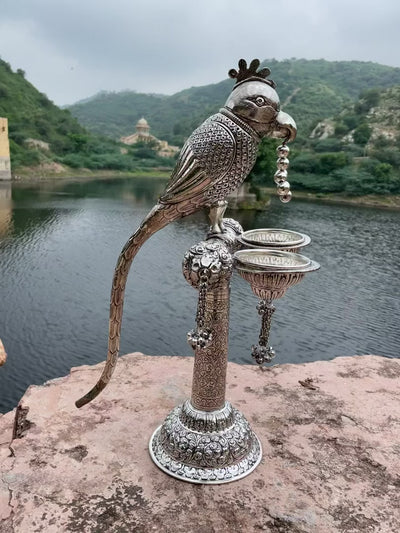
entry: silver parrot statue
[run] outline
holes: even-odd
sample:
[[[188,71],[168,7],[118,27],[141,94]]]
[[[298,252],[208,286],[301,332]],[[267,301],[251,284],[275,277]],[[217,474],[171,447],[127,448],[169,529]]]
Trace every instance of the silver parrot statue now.
[[[239,70],[231,69],[229,74],[236,82],[223,108],[217,113],[205,120],[189,137],[183,147],[164,193],[127,242],[120,253],[114,273],[111,293],[109,327],[108,354],[104,369],[96,385],[85,395],[76,402],[76,406],[80,408],[91,401],[106,387],[113,373],[118,358],[125,287],[132,262],[140,248],[148,238],[171,222],[194,213],[203,207],[214,207],[220,215],[213,224],[213,232],[223,232],[222,217],[224,210],[217,207],[225,203],[225,198],[241,185],[255,164],[259,144],[264,136],[284,139],[288,141],[294,140],[297,131],[295,122],[291,116],[281,111],[279,98],[272,80],[267,79],[270,73],[268,67],[257,71],[261,62],[255,58],[248,67],[246,61],[242,59],[238,62]]]

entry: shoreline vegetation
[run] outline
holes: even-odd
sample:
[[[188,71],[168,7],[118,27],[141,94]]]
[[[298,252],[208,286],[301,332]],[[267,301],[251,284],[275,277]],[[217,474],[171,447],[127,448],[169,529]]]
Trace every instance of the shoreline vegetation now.
[[[80,180],[99,179],[106,179],[130,177],[134,178],[137,177],[162,178],[169,179],[173,168],[150,168],[127,171],[125,170],[94,170],[82,168],[78,169],[66,169],[54,171],[54,170],[47,171],[36,167],[32,168],[21,168],[12,174],[12,183],[31,183],[49,181]]]
[[[131,171],[119,171],[80,169],[68,169],[58,170],[42,169],[36,167],[32,168],[20,168],[13,175],[11,182],[21,184],[30,184],[48,181],[90,180],[124,178],[128,177],[135,178],[145,178],[169,179],[172,169],[164,168],[159,168]],[[298,200],[324,203],[340,205],[352,205],[364,207],[369,207],[400,210],[400,195],[392,194],[371,194],[359,196],[347,196],[336,193],[326,193],[302,191],[293,189],[293,200]],[[263,209],[268,203],[267,196],[271,197],[275,196],[276,192],[275,188],[269,187],[259,187],[263,197],[266,199],[261,202],[256,200],[253,205],[247,202],[245,207],[239,207],[242,209]]]
[[[296,199],[304,201],[317,202],[341,205],[353,205],[365,207],[370,207],[390,209],[400,210],[400,195],[384,194],[381,195],[373,194],[358,196],[346,196],[335,193],[319,193],[303,191],[299,191],[294,188],[292,190],[293,197],[292,201]],[[275,195],[277,191],[273,188],[262,188],[263,193],[268,194]]]

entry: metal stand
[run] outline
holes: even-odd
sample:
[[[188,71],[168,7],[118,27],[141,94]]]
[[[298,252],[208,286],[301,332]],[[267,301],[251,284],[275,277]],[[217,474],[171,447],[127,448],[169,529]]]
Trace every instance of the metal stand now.
[[[183,268],[185,277],[190,284],[200,290],[197,318],[197,330],[188,334],[189,341],[195,349],[195,357],[191,400],[175,408],[152,436],[149,447],[152,459],[161,469],[174,477],[194,483],[224,483],[234,481],[251,473],[261,460],[262,452],[260,443],[244,416],[225,399],[228,340],[230,280],[233,267],[232,253],[237,245],[237,238],[242,232],[240,225],[231,219],[224,219],[224,234],[209,235],[208,240],[193,246],[185,256]]]
[[[230,218],[213,222],[212,227],[224,232],[210,234],[207,240],[192,247],[185,255],[183,269],[186,280],[199,291],[199,296],[195,329],[188,334],[188,340],[195,351],[195,357],[191,400],[175,408],[153,435],[150,442],[150,453],[153,460],[161,469],[174,477],[194,483],[224,483],[237,480],[251,473],[261,460],[262,453],[260,443],[244,416],[225,399],[228,339],[230,280],[234,266],[240,275],[249,282],[252,290],[261,300],[258,309],[261,319],[261,331],[258,345],[253,346],[252,353],[258,364],[270,361],[275,353],[268,343],[272,315],[275,309],[271,301],[282,297],[288,288],[300,282],[306,273],[319,269],[319,264],[302,255],[287,250],[297,250],[311,241],[308,236],[285,230],[256,230],[244,235],[239,224]],[[255,241],[258,247],[236,251],[247,239]],[[217,206],[214,213],[217,217],[221,218],[221,206]]]

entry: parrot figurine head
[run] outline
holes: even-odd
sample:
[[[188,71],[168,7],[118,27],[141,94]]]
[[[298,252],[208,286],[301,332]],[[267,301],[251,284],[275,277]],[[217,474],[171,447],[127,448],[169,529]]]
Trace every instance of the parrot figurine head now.
[[[237,80],[233,89],[225,104],[226,107],[237,116],[248,124],[261,136],[266,136],[278,138],[283,138],[287,141],[291,141],[295,139],[297,130],[295,120],[289,115],[281,111],[279,97],[275,89],[275,83],[271,80],[265,78],[270,74],[269,68],[264,68],[257,72],[260,62],[258,59],[254,59],[248,68],[245,60],[241,59],[238,64],[240,70],[230,69],[229,76]]]

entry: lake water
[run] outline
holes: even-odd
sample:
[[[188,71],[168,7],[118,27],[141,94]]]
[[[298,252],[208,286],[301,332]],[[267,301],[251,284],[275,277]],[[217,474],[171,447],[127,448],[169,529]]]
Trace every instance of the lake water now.
[[[0,205],[0,336],[8,353],[7,365],[0,367],[0,412],[6,412],[14,407],[28,386],[67,374],[71,367],[103,361],[107,353],[108,307],[111,281],[115,263],[122,246],[163,190],[166,180],[143,178],[120,179],[77,182],[2,185]],[[392,357],[399,357],[399,316],[400,212],[357,207],[336,206],[296,201],[284,205],[275,199],[265,212],[228,212],[247,229],[266,227],[286,228],[309,234],[313,241],[302,253],[321,263],[321,270],[307,275],[300,284],[292,288],[277,303],[272,327],[271,342],[277,353],[276,363],[298,363],[356,354],[377,354]],[[185,250],[205,237],[207,223],[205,214],[199,213],[168,226],[151,238],[136,257],[127,287],[122,334],[121,353],[136,351],[158,355],[191,355],[185,333],[193,327],[198,293],[186,283],[181,272],[181,263]],[[250,346],[258,340],[259,318],[256,309],[257,300],[247,283],[235,274],[232,285],[229,359],[241,363],[251,363]]]

